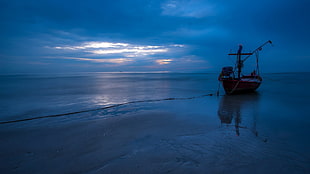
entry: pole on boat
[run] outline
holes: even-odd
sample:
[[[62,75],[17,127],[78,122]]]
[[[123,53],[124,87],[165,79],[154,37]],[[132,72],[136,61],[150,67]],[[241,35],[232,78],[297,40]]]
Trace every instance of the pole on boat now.
[[[241,54],[243,46],[240,44],[239,47],[237,54],[237,61],[238,75],[238,79],[240,79],[241,71],[242,66],[243,62],[241,59]]]
[[[257,52],[262,50],[262,46],[263,48],[266,44],[270,43],[272,46],[272,42],[273,41],[269,40],[267,41],[263,44],[257,48],[252,52],[248,55],[250,56],[248,56],[242,60],[242,62],[246,61],[251,55]]]
[[[267,41],[263,44],[254,50],[253,52],[249,53],[240,53],[242,52],[242,48],[243,48],[241,44],[240,43],[239,48],[237,53],[227,54],[230,55],[237,55],[237,60],[236,64],[238,71],[238,78],[239,80],[241,76],[241,72],[242,70],[243,64],[249,57],[255,53],[256,53],[257,71],[259,71],[258,68],[258,52],[262,50],[262,46],[263,48],[267,43],[272,44],[272,42],[273,41],[269,40]],[[248,55],[247,57],[242,60],[241,57],[243,55]]]

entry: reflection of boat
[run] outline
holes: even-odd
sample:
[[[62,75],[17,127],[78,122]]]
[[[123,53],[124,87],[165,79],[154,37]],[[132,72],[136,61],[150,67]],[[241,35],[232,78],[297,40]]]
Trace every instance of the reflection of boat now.
[[[269,40],[259,47],[252,52],[250,53],[242,53],[242,45],[239,45],[239,48],[237,53],[229,54],[230,55],[236,55],[237,57],[235,68],[231,67],[232,66],[222,68],[222,71],[218,79],[222,82],[223,87],[226,93],[229,94],[245,92],[251,92],[256,90],[260,85],[262,81],[262,79],[260,75],[259,74],[258,59],[259,55],[258,53],[262,50],[262,47],[269,43],[273,43]],[[245,76],[241,74],[244,63],[249,57],[254,54],[256,55],[256,67],[250,75]],[[242,60],[242,56],[248,56],[243,59]]]
[[[227,95],[223,96],[219,105],[218,114],[222,124],[230,125],[234,126],[236,130],[236,134],[239,136],[240,134],[239,129],[242,128],[246,128],[248,127],[240,126],[242,120],[241,117],[247,117],[252,116],[253,118],[253,125],[252,130],[257,136],[256,127],[256,121],[257,107],[259,96],[257,93],[250,93],[252,94],[242,95]],[[251,111],[250,113],[246,112],[246,114],[251,114],[249,115],[242,115],[242,111],[247,110],[245,109],[250,109]]]

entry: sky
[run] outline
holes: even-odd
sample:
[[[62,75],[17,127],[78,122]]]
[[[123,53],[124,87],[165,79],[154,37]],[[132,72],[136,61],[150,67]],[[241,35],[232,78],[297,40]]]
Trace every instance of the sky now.
[[[0,19],[1,23],[0,32],[0,74],[21,73],[85,72],[219,72],[223,66],[229,66],[234,64],[235,58],[226,54],[236,52],[239,44],[243,44],[243,51],[249,53],[268,40],[273,40],[273,45],[266,45],[260,53],[260,66],[262,72],[309,72],[310,62],[310,19],[310,0],[255,0],[251,1],[239,0],[112,0],[0,0]]]

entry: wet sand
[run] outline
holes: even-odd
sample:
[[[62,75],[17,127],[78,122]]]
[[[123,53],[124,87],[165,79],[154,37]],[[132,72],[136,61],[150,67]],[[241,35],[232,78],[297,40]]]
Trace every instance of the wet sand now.
[[[100,111],[88,113],[99,117],[91,120],[73,120],[77,117],[83,117],[85,113],[73,117],[49,118],[35,122],[19,123],[4,125],[0,125],[0,141],[1,173],[233,173],[309,173],[309,151],[303,151],[302,139],[296,139],[296,143],[290,143],[290,139],[295,132],[288,130],[280,135],[276,135],[277,131],[270,133],[268,124],[263,123],[267,117],[273,114],[262,109],[256,113],[258,95],[247,97],[235,97],[215,96],[183,101],[170,101],[134,104],[124,106],[106,111]]]

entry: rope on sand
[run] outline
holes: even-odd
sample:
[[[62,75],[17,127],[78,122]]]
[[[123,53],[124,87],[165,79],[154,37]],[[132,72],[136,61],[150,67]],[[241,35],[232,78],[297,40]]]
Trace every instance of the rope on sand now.
[[[208,96],[212,96],[215,94],[206,94],[204,95],[191,97],[179,98],[169,98],[161,99],[145,100],[135,101],[122,103],[104,107],[92,109],[84,110],[73,112],[58,114],[50,115],[40,116],[29,118],[13,120],[5,121],[1,121],[0,124],[7,124],[12,123],[23,122],[33,120],[48,118],[65,116],[70,115],[95,111],[108,109],[125,105],[137,103],[152,102],[164,101],[175,100],[188,100],[193,99],[200,98]]]

